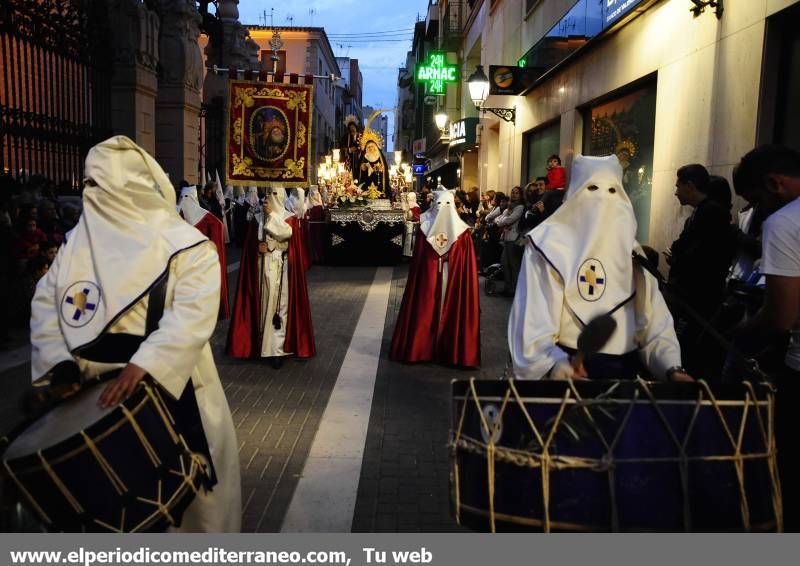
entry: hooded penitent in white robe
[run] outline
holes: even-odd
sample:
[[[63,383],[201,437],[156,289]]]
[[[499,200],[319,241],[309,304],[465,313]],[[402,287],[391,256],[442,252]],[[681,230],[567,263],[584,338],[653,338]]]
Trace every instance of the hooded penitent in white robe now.
[[[263,331],[261,349],[261,357],[275,357],[289,355],[293,352],[284,352],[288,313],[288,299],[289,291],[287,261],[287,254],[289,246],[289,240],[292,236],[292,228],[285,220],[293,215],[285,208],[285,190],[278,188],[267,188],[266,200],[271,204],[272,211],[268,218],[259,218],[259,241],[266,242],[269,252],[261,255],[261,310],[261,318]],[[271,323],[276,311],[283,321],[278,330]]]
[[[102,363],[82,358],[85,349],[101,340],[108,333],[125,333],[144,337],[149,289],[165,274],[169,274],[164,311],[157,330],[144,340],[129,361],[145,369],[172,397],[179,398],[191,379],[218,482],[209,493],[201,490],[184,514],[180,532],[234,532],[240,530],[241,500],[238,447],[231,415],[208,342],[214,330],[219,307],[220,267],[215,247],[200,232],[182,220],[176,211],[175,193],[165,173],[154,159],[127,137],[116,136],[92,148],[87,156],[85,171],[87,180],[83,196],[83,215],[45,277],[38,284],[31,308],[32,378],[39,379],[59,362],[72,360],[78,364],[87,380],[125,366],[125,359],[117,363]]]
[[[616,156],[602,157],[575,156],[570,183],[563,205],[551,216],[528,234],[520,275],[508,325],[508,339],[516,378],[539,379],[545,376],[556,363],[567,360],[569,356],[558,344],[575,350],[579,335],[585,324],[601,314],[612,313],[618,327],[600,353],[621,355],[637,351],[643,364],[655,379],[664,379],[666,370],[680,365],[680,350],[670,314],[653,276],[632,262],[632,251],[642,251],[635,239],[636,223],[633,208],[622,186],[622,169]]]
[[[420,214],[420,210],[416,198],[416,193],[410,190],[405,196],[403,203],[403,209],[405,212],[405,232],[403,248],[403,255],[410,258],[413,254],[414,237],[416,229],[419,224]]]

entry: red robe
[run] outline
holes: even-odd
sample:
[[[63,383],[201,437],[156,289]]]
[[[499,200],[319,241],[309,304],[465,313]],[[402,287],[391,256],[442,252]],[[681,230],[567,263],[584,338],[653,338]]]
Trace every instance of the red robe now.
[[[233,358],[253,358],[260,356],[263,330],[260,326],[261,305],[260,300],[260,283],[258,241],[258,223],[254,221],[249,223],[241,257],[240,270],[232,317],[228,335],[226,353]],[[309,358],[315,355],[315,341],[305,274],[302,264],[300,247],[302,239],[295,237],[299,230],[296,217],[292,216],[285,221],[292,226],[293,234],[289,241],[289,247],[287,255],[288,277],[288,312],[286,324],[286,333],[283,350],[301,358]]]
[[[218,320],[223,320],[230,317],[229,293],[227,282],[227,273],[226,250],[224,240],[224,227],[222,222],[210,213],[206,213],[202,218],[194,227],[211,240],[216,246],[220,263],[221,271],[221,279],[220,302]]]
[[[327,226],[325,223],[325,212],[323,206],[318,205],[311,208],[308,213],[308,218],[306,225],[308,228],[308,242],[311,259],[313,263],[318,264],[324,262],[325,249],[327,238]]]
[[[304,270],[310,269],[313,264],[308,239],[308,226],[307,221],[303,218],[298,218],[295,216],[298,231],[293,233],[293,240],[294,238],[294,233],[298,233],[300,236],[298,239],[299,250],[302,263]]]
[[[470,231],[463,232],[441,260],[448,262],[448,283],[444,298],[444,305],[440,310],[442,277],[439,267],[440,256],[436,253],[422,232],[418,231],[414,253],[406,286],[391,345],[390,355],[391,359],[404,362],[425,362],[432,361],[444,364],[467,367],[476,367],[480,365],[480,324],[479,285],[476,259]]]
[[[412,214],[412,221],[415,222],[419,222],[420,220],[420,206],[416,206],[410,209],[410,210]]]

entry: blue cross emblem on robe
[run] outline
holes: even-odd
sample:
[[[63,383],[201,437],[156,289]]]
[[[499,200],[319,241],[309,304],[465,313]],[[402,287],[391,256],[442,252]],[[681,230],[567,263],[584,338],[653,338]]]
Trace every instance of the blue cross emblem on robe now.
[[[582,298],[588,301],[596,301],[601,297],[605,289],[606,281],[605,273],[602,264],[597,260],[591,259],[584,262],[579,269],[579,291]]]
[[[66,302],[71,305],[75,306],[75,310],[71,320],[78,322],[81,317],[85,315],[87,311],[94,311],[96,308],[96,304],[88,302],[89,297],[91,290],[85,287],[83,290],[70,297],[66,297]]]
[[[100,289],[95,283],[88,281],[81,281],[73,284],[67,289],[62,298],[60,312],[62,320],[69,326],[75,328],[79,328],[88,324],[101,309],[102,294]]]

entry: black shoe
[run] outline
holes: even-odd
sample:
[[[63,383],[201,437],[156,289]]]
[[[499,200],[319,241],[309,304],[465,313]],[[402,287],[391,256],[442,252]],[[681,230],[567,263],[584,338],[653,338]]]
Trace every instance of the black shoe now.
[[[273,369],[278,370],[282,368],[284,362],[283,361],[283,357],[281,356],[278,356],[270,358],[270,364]]]

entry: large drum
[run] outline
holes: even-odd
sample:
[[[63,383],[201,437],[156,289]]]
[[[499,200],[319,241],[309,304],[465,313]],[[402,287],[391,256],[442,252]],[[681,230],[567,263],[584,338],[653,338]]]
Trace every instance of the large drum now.
[[[200,423],[194,423],[176,422],[173,414],[178,406],[175,401],[167,402],[158,386],[145,380],[127,400],[116,407],[104,410],[98,407],[98,400],[104,388],[101,384],[85,388],[15,434],[2,455],[5,472],[20,493],[21,499],[34,511],[49,530],[71,532],[157,532],[180,523],[184,511],[203,484],[208,486],[213,472],[205,456],[191,450],[183,432]]]
[[[642,381],[492,381],[458,380],[453,382],[453,425],[450,437],[452,508],[458,523],[480,531],[660,531],[782,531],[782,515],[773,426],[774,393],[767,385],[744,384],[710,388],[706,383],[649,383]]]

